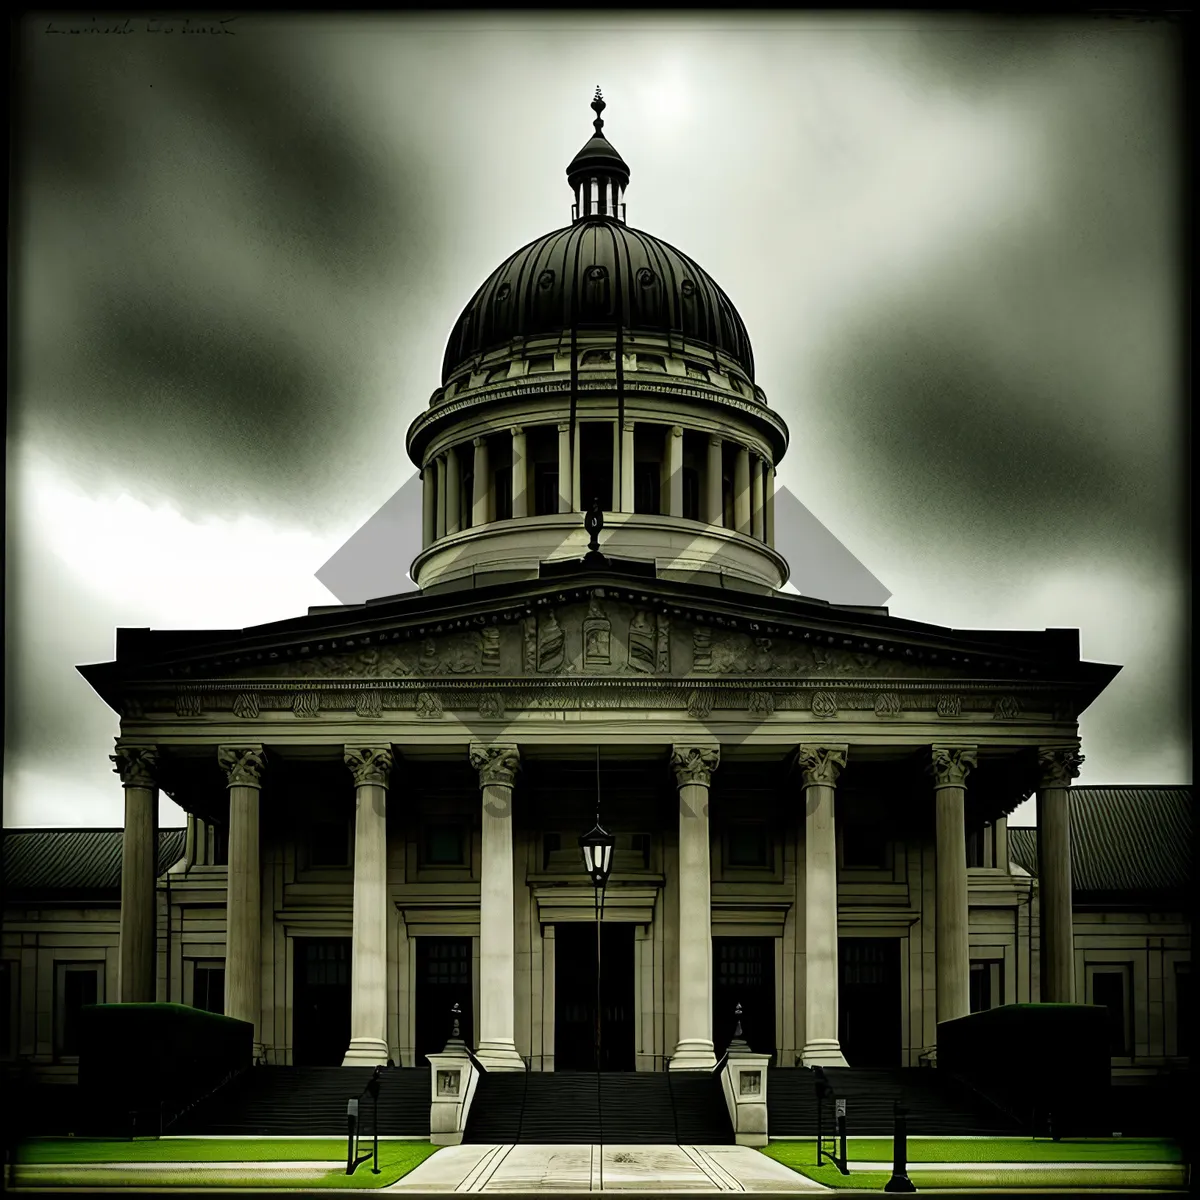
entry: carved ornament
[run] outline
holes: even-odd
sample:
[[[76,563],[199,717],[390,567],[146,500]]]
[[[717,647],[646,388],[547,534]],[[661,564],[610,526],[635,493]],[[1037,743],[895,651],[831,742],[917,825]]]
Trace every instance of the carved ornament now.
[[[421,692],[416,699],[415,709],[417,716],[424,719],[437,719],[442,717],[444,711],[442,701],[436,693],[428,692]]]
[[[1076,747],[1043,747],[1038,750],[1039,789],[1069,787],[1080,772],[1081,765],[1086,760]]]
[[[474,742],[470,747],[469,754],[470,763],[479,773],[481,788],[496,787],[512,787],[520,765],[519,748],[515,745],[492,745]]]
[[[382,716],[383,706],[381,693],[373,689],[357,692],[355,699],[355,712],[357,716],[364,718],[378,718]]]
[[[802,772],[804,787],[819,786],[835,787],[841,771],[846,765],[848,749],[846,745],[801,744],[797,752],[797,763]]]
[[[351,770],[356,787],[371,785],[387,787],[394,763],[392,751],[387,747],[346,747],[344,754],[345,765]]]
[[[715,694],[710,690],[692,691],[688,696],[687,709],[689,717],[699,720],[707,720],[711,714],[714,706]]]
[[[1014,695],[1006,695],[996,698],[994,709],[994,719],[1001,720],[1009,720],[1018,718],[1021,714],[1021,708],[1019,700]]]
[[[233,704],[233,714],[240,719],[254,719],[259,716],[260,710],[258,696],[252,692],[241,692],[235,698]]]
[[[481,718],[488,719],[502,719],[505,714],[505,704],[503,695],[498,692],[486,692],[479,695],[478,706],[478,711]]]
[[[718,746],[697,746],[675,745],[671,749],[670,766],[675,775],[678,787],[693,785],[710,787],[712,775],[720,764],[720,751]]]
[[[158,762],[158,753],[155,747],[118,746],[115,753],[109,756],[114,765],[114,771],[120,776],[123,787],[152,788],[156,786],[154,772]]]
[[[948,787],[964,787],[969,773],[977,765],[977,750],[973,747],[933,746],[931,750],[931,762],[929,768],[935,778],[935,788]]]
[[[823,717],[833,717],[837,715],[838,711],[837,701],[834,693],[827,691],[815,691],[811,697],[811,710],[814,716]]]
[[[181,717],[198,717],[203,713],[201,695],[194,690],[180,689],[176,695],[176,714]]]
[[[218,763],[225,772],[229,787],[240,786],[262,788],[261,777],[266,764],[262,746],[248,747],[218,746]]]
[[[937,700],[937,716],[945,718],[952,718],[959,717],[962,711],[961,698],[958,694],[940,694]]]

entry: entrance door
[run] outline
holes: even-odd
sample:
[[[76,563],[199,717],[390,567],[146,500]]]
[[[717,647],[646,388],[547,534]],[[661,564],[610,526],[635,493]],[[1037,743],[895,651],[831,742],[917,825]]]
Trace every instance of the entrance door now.
[[[755,1053],[776,1054],[775,1021],[776,1010],[774,937],[713,937],[713,1026],[714,1048],[718,1058],[724,1053],[734,1034],[736,1024],[735,1007],[740,1004],[743,1035]]]
[[[900,938],[840,938],[839,943],[839,1040],[844,1055],[850,1067],[891,1067],[900,1065],[902,1046],[900,948]]]
[[[293,1061],[295,1065],[324,1066],[341,1066],[350,1041],[351,977],[351,939],[347,937],[333,938],[296,938],[294,944]]]
[[[596,1070],[596,953],[596,929],[593,923],[580,922],[555,924],[555,1070]],[[631,1071],[635,1069],[634,926],[628,923],[606,922],[601,924],[601,986],[600,1071]]]
[[[428,1067],[427,1055],[441,1052],[452,1030],[453,1016],[451,1009],[456,1002],[461,1010],[459,1018],[461,1036],[468,1046],[474,1046],[472,1014],[472,939],[468,937],[422,937],[416,938],[415,1035],[415,1067]]]

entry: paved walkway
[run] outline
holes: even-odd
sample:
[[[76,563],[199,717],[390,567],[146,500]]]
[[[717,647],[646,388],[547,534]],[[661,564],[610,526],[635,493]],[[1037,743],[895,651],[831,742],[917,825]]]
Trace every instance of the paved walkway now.
[[[907,1162],[907,1169],[921,1171],[997,1171],[1020,1170],[1108,1171],[1160,1171],[1176,1169],[1182,1170],[1182,1164],[1169,1162],[1159,1163],[1113,1161],[1109,1162],[1070,1162],[1049,1160],[1010,1162],[982,1163],[961,1161],[945,1162]],[[850,1160],[847,1164],[852,1171],[893,1171],[892,1161],[881,1162]]]
[[[406,1192],[559,1192],[572,1191],[737,1192],[821,1192],[829,1190],[747,1146],[709,1146],[585,1145],[466,1145],[444,1148],[386,1190]]]

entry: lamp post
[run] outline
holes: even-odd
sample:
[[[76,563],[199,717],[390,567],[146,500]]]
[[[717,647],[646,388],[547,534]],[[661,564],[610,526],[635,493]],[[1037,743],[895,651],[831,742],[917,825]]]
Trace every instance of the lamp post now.
[[[601,927],[604,891],[611,870],[615,837],[600,826],[599,749],[597,745],[596,760],[597,782],[596,822],[593,829],[579,838],[586,870],[595,892],[596,948],[596,1002],[594,1039],[595,1043],[595,1060],[597,1073],[601,1068],[601,1021],[602,1017],[601,966]]]

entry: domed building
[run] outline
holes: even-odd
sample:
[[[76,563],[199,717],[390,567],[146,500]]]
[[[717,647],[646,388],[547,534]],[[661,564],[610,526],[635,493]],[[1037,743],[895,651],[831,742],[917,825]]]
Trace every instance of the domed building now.
[[[252,1026],[256,1081],[286,1069],[397,1064],[385,1087],[430,1094],[436,1137],[503,1141],[581,1108],[564,1092],[574,1071],[603,1071],[652,1090],[611,1092],[637,1120],[626,1136],[729,1140],[710,1122],[718,1061],[769,1064],[773,1095],[811,1094],[806,1067],[915,1069],[935,1055],[941,1023],[1002,1003],[1085,1000],[1093,983],[1072,931],[1070,786],[1081,762],[1078,719],[1118,669],[1081,660],[1077,630],[962,632],[781,591],[789,567],[774,547],[773,491],[789,433],[758,382],[746,325],[721,286],[684,252],[626,222],[630,169],[606,136],[597,92],[593,135],[567,167],[572,221],[515,252],[486,277],[449,333],[440,383],[409,431],[407,449],[423,480],[423,547],[410,568],[419,590],[237,631],[118,630],[115,660],[79,669],[122,722],[113,761],[126,797],[118,917],[96,953],[107,965],[80,994],[105,1002],[167,1001],[217,1009]],[[182,856],[158,876],[153,849],[159,788],[190,814]],[[1040,805],[1036,847],[1021,840],[1022,868],[1010,848],[1006,816],[1034,792]],[[305,1092],[301,1072],[276,1097]],[[597,1134],[581,1115],[572,1141]],[[649,1117],[673,1112],[669,1137]]]

